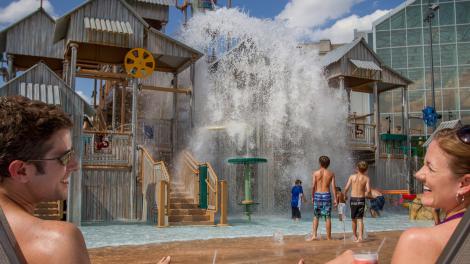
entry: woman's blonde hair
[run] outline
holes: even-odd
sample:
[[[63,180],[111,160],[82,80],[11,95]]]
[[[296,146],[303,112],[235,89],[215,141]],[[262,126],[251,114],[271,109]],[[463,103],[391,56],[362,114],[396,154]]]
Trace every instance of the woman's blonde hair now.
[[[450,158],[450,162],[449,166],[452,171],[459,177],[464,175],[470,173],[470,144],[467,144],[460,140],[457,134],[458,129],[444,129],[437,132],[434,136],[433,140],[436,140],[439,146]]]

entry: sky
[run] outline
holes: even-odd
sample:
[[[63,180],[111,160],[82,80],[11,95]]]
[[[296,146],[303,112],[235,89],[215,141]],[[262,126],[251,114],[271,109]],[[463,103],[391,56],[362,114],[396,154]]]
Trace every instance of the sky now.
[[[345,43],[353,40],[353,29],[370,30],[373,22],[406,0],[232,0],[232,6],[241,9],[254,17],[284,21],[290,27],[305,30],[306,38],[315,41],[322,39],[329,39],[334,43]],[[36,10],[40,5],[41,0],[0,0],[0,29],[5,27]],[[58,18],[81,4],[85,0],[43,0],[43,7],[53,17]],[[183,19],[180,11],[173,7],[170,10],[170,21],[165,32],[171,36],[177,31],[181,24]],[[86,85],[83,81],[77,81],[77,90]],[[218,0],[218,6],[225,6],[227,0]],[[88,92],[82,93],[85,97],[89,97]],[[178,0],[180,4],[184,1]]]

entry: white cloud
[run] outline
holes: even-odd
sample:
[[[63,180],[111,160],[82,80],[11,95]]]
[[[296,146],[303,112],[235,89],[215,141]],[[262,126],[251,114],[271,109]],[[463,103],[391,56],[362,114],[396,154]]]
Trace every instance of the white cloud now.
[[[291,0],[276,18],[277,19],[286,21],[288,26],[306,28],[313,28],[321,25],[329,20],[336,19],[350,12],[352,6],[363,1],[364,0]]]
[[[315,30],[311,35],[313,40],[330,39],[334,43],[344,43],[349,42],[353,40],[354,28],[360,31],[365,30],[372,30],[372,23],[390,11],[391,10],[376,10],[374,13],[361,17],[354,15],[338,20],[330,27],[325,29]]]
[[[84,92],[80,90],[76,90],[76,92],[80,97],[90,104],[92,104],[92,100],[90,96],[89,98],[88,96],[84,94]]]
[[[14,1],[10,3],[5,7],[0,7],[0,24],[9,24],[17,21],[21,19],[31,13],[37,10],[40,6],[40,0],[20,0],[18,1]],[[50,14],[54,17],[54,9],[52,5],[49,1],[43,1],[43,8]]]

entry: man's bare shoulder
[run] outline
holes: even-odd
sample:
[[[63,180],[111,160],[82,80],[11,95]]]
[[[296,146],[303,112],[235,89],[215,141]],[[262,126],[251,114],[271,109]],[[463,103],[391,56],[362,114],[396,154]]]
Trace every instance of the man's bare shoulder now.
[[[28,260],[32,260],[37,263],[88,263],[89,259],[82,233],[76,226],[68,222],[44,220],[38,220],[31,229],[34,237],[28,244],[26,248],[28,252],[24,252]]]

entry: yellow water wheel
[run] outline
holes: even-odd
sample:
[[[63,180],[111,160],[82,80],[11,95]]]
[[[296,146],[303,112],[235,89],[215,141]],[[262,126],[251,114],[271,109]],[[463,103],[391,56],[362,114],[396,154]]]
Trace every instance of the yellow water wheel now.
[[[124,65],[127,73],[135,78],[145,78],[149,76],[153,73],[155,66],[155,61],[153,55],[148,51],[142,48],[134,48],[127,53],[124,60]]]

